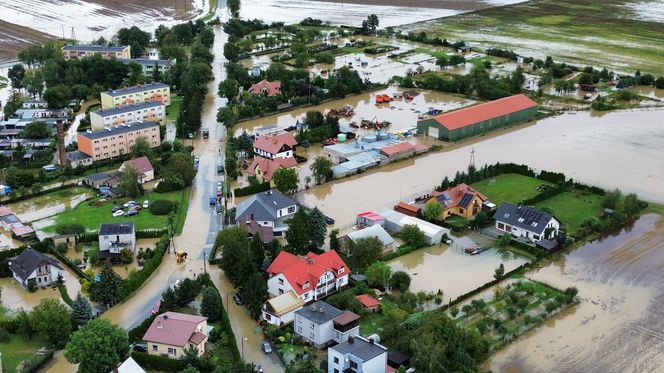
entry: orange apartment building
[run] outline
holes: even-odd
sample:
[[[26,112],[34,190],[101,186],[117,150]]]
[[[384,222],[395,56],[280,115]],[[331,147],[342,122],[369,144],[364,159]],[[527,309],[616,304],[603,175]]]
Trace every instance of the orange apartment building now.
[[[118,59],[127,59],[131,58],[130,46],[115,46],[93,45],[65,45],[62,49],[63,56],[66,60],[73,59],[78,59],[98,54],[102,56],[102,58],[107,59],[114,57]]]
[[[160,131],[160,127],[158,123],[152,122],[136,122],[98,131],[84,132],[79,133],[77,138],[78,150],[90,156],[94,162],[129,153],[131,147],[139,137],[144,137],[153,148],[161,145]]]

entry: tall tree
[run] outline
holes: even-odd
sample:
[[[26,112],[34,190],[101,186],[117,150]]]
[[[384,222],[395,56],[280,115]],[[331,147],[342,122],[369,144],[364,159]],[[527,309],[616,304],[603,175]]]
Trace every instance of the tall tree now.
[[[337,252],[340,248],[340,244],[338,236],[340,230],[336,229],[332,229],[329,235],[330,250],[337,250]]]
[[[323,246],[326,237],[327,231],[325,216],[318,208],[319,207],[315,207],[308,213],[308,217],[309,237],[311,242],[317,249]]]
[[[69,98],[61,88],[55,87],[50,87],[44,92],[43,97],[47,104],[49,109],[58,109],[65,108],[68,104]]]
[[[256,270],[260,270],[261,267],[265,259],[265,252],[262,240],[258,234],[255,234],[252,239],[250,244],[250,248],[249,248],[252,264]]]
[[[87,373],[108,372],[118,365],[125,356],[129,348],[128,337],[126,331],[114,325],[109,320],[98,318],[91,321],[85,326],[74,333],[65,348],[64,356],[71,364],[79,364],[78,369],[78,373]]]
[[[295,168],[279,168],[273,173],[272,180],[274,184],[276,189],[285,194],[291,194],[295,193],[298,189],[299,183],[299,178],[297,172]]]
[[[141,136],[141,137],[136,138],[134,144],[130,148],[130,154],[132,158],[136,158],[146,156],[153,162],[154,154],[150,144],[146,138]]]
[[[207,287],[203,292],[202,296],[201,307],[201,315],[207,317],[211,323],[212,322],[219,320],[223,309],[222,302],[219,292],[213,287]]]
[[[383,288],[388,284],[391,277],[391,270],[388,265],[381,261],[377,261],[372,264],[366,269],[365,274],[367,278],[367,281],[370,286],[377,286]]]
[[[129,72],[129,85],[133,86],[145,83],[146,79],[143,73],[143,69],[142,65],[134,61],[133,61],[128,64]]]
[[[233,101],[239,94],[239,84],[237,80],[231,79],[226,79],[220,83],[218,89],[218,94],[223,97],[227,98],[229,101]]]
[[[411,278],[406,272],[402,271],[397,271],[392,274],[390,281],[390,285],[393,289],[397,289],[403,292],[407,291],[409,287],[411,282]]]
[[[80,294],[79,292],[72,305],[72,321],[77,325],[83,325],[90,321],[93,317],[91,305],[88,299]]]
[[[100,275],[100,281],[94,284],[94,293],[96,299],[103,304],[111,306],[122,300],[122,291],[121,287],[122,279],[118,274],[114,272],[111,266],[107,261],[103,265]]]
[[[23,88],[23,80],[26,73],[25,69],[22,64],[16,64],[9,69],[8,73],[8,77],[11,83],[13,89],[19,90]]]
[[[152,72],[151,80],[155,82],[161,82],[163,79],[163,75],[159,66],[158,62],[155,61]]]
[[[312,172],[315,179],[316,183],[320,185],[322,183],[328,180],[328,178],[332,171],[332,162],[325,157],[321,156],[315,158],[314,162],[310,165],[310,169]]]
[[[244,283],[242,289],[242,294],[245,302],[250,311],[251,315],[255,318],[259,315],[262,304],[267,300],[268,294],[266,281],[262,277],[260,272],[252,272]]]
[[[434,201],[434,202],[426,204],[425,207],[425,212],[424,214],[426,219],[430,221],[433,220],[441,220],[442,207],[441,206],[437,201]]]
[[[21,130],[20,135],[22,138],[29,139],[45,139],[51,137],[52,133],[48,126],[45,122],[39,121],[34,121],[36,122],[31,122],[27,124],[23,130]]]
[[[134,166],[128,166],[123,169],[118,186],[118,187],[123,194],[132,198],[138,197],[143,194],[143,189],[139,180],[140,175],[138,171]]]
[[[419,228],[418,226],[414,225],[406,224],[400,233],[401,237],[405,242],[408,245],[412,248],[415,249],[426,246],[427,245],[426,236]]]
[[[309,228],[308,226],[309,222],[308,215],[305,209],[299,208],[297,212],[293,215],[294,216],[285,222],[288,224],[288,229],[286,232],[286,239],[292,252],[303,255],[307,253],[308,251],[310,239],[309,234]]]
[[[71,332],[71,322],[68,307],[56,300],[52,299],[42,299],[38,305],[33,310],[30,314],[30,321],[36,332],[38,333],[51,343],[55,344],[67,340]]]
[[[226,3],[229,11],[234,17],[238,17],[241,4],[241,0],[227,0],[227,2]]]
[[[364,237],[355,240],[351,245],[350,253],[353,257],[353,261],[361,268],[365,268],[370,264],[377,261],[382,254],[383,248],[384,246],[381,240],[376,237]]]

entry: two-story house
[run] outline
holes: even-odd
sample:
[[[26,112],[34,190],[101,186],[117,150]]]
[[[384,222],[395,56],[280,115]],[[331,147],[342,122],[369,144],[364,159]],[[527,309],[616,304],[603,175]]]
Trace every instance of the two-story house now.
[[[488,200],[486,196],[464,183],[441,192],[433,191],[432,196],[426,203],[427,205],[434,203],[440,204],[442,208],[441,214],[439,218],[441,221],[452,215],[460,216],[467,219],[471,219],[478,213],[483,211],[484,205]]]
[[[304,304],[303,300],[298,295],[295,291],[291,290],[285,293],[269,299],[261,306],[261,319],[269,323],[279,327],[292,323],[294,320],[295,312],[302,308]]]
[[[317,254],[310,252],[305,256],[298,256],[284,251],[280,252],[268,268],[268,292],[272,298],[293,289],[303,301],[307,303],[323,298],[339,290],[348,285],[349,276],[351,271],[335,250],[331,250],[322,254]]]
[[[148,354],[162,356],[174,359],[180,359],[184,354],[184,349],[192,347],[196,348],[200,357],[206,352],[205,346],[209,335],[206,317],[185,314],[173,312],[167,312],[156,317],[145,334],[142,339],[146,342]]]
[[[543,239],[550,239],[557,236],[560,228],[560,222],[550,214],[525,206],[518,206],[504,202],[497,210],[494,216],[496,222],[495,227],[499,230],[509,233],[516,237],[522,237],[533,242],[537,242]]]
[[[275,236],[282,236],[288,229],[286,222],[289,219],[297,212],[298,206],[295,200],[275,190],[270,190],[265,192],[256,194],[251,196],[237,205],[236,210],[236,224],[249,224],[254,221],[261,226],[271,228]]]
[[[387,348],[379,344],[372,339],[359,336],[355,336],[350,338],[345,342],[332,347],[328,349],[328,373],[385,373],[388,371],[387,360],[388,352]]]
[[[349,311],[342,311],[322,301],[318,301],[295,312],[294,331],[298,337],[320,349],[332,343],[342,343],[359,334],[359,316]]]
[[[22,287],[27,288],[31,282],[38,287],[48,286],[57,281],[59,277],[63,278],[64,274],[64,270],[56,260],[40,252],[28,247],[17,256],[9,259],[9,270],[13,273],[13,277]]]
[[[287,158],[294,157],[295,149],[298,144],[293,134],[289,132],[273,135],[264,135],[259,137],[253,144],[255,155],[270,159],[281,158]]]
[[[130,222],[124,222],[120,223],[101,224],[99,232],[99,258],[115,258],[120,256],[123,249],[128,249],[133,253],[135,249],[135,244],[136,240],[135,233],[134,224]]]

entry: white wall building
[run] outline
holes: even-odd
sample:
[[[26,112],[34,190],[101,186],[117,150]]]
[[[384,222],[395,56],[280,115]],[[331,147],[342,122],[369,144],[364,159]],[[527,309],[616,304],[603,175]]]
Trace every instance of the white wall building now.
[[[59,277],[64,278],[64,270],[56,260],[29,247],[16,257],[9,259],[9,269],[13,272],[13,277],[22,287],[27,288],[31,282],[38,287],[48,286],[58,281]]]
[[[318,301],[295,312],[295,320],[294,331],[297,336],[306,341],[312,344],[317,348],[322,348],[334,342],[338,343],[342,343],[348,340],[348,338],[359,334],[359,316],[349,311],[344,312],[322,301]]]
[[[356,336],[341,344],[328,348],[328,373],[340,373],[344,372],[367,373],[383,373],[387,372],[387,358],[388,352],[387,348],[379,344],[372,339],[364,338],[360,336]]]

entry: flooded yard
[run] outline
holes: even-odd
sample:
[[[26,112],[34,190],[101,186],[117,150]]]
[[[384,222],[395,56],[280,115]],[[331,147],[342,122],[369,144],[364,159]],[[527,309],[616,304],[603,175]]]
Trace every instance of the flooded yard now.
[[[47,218],[73,208],[94,194],[88,189],[80,187],[75,187],[68,189],[62,190],[7,205],[23,222],[32,222],[38,220]]]
[[[559,288],[574,286],[579,289],[580,304],[545,323],[543,327],[528,333],[489,359],[484,368],[497,372],[650,372],[660,371],[664,365],[664,321],[661,317],[661,310],[664,303],[664,284],[661,264],[664,260],[664,219],[661,215],[650,214],[642,217],[631,226],[608,238],[589,243],[556,262],[536,272],[527,274],[529,278],[554,285]]]

